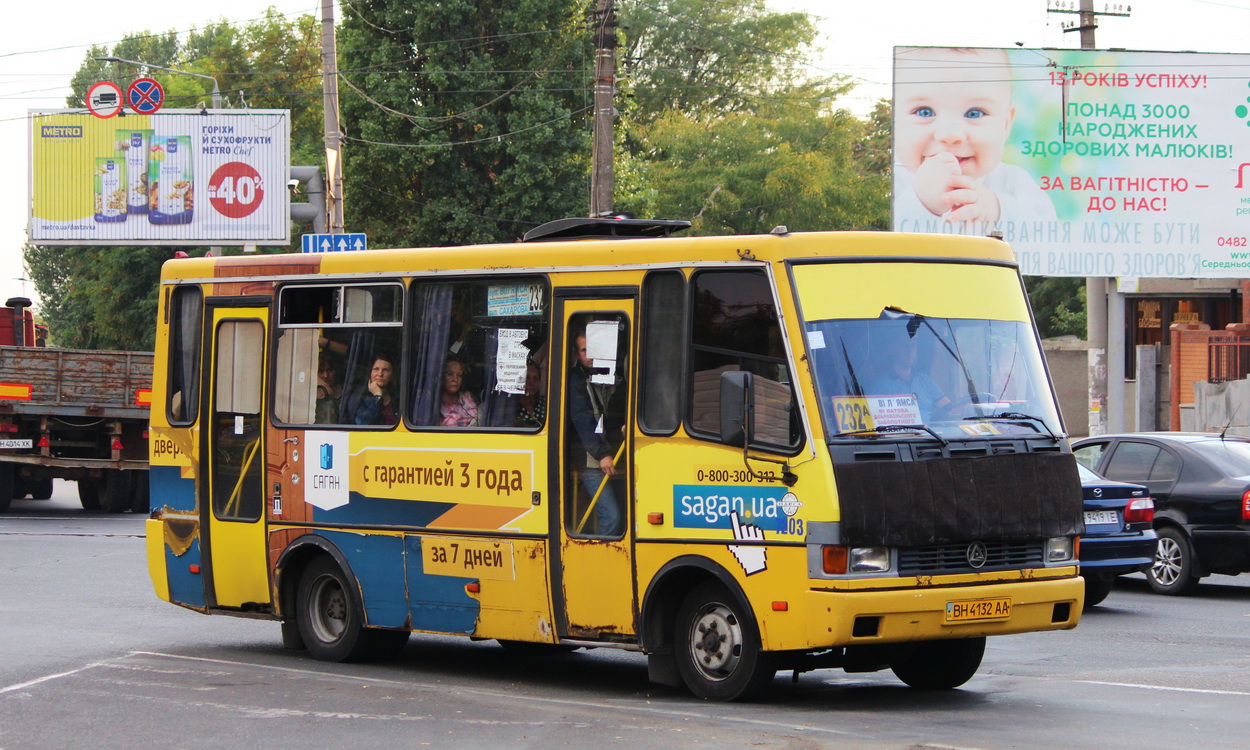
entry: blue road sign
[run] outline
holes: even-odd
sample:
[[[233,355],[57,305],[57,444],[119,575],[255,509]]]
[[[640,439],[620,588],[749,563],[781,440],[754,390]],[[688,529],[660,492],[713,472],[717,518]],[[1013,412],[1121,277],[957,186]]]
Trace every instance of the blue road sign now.
[[[367,248],[366,233],[345,233],[341,234],[302,234],[302,253],[312,253],[350,251],[363,250]]]

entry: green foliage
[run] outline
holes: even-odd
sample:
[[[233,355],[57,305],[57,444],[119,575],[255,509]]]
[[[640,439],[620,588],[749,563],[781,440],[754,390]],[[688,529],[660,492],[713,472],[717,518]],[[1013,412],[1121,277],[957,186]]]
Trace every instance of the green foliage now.
[[[646,123],[676,111],[695,118],[753,110],[761,97],[766,97],[778,87],[788,87],[803,77],[799,72],[804,53],[816,37],[815,22],[805,13],[778,13],[768,10],[764,0],[725,2],[718,0],[623,0],[618,9],[625,42],[621,61],[636,105],[631,114],[635,122]]]
[[[887,176],[865,172],[854,162],[855,148],[864,133],[864,124],[843,110],[831,110],[821,89],[792,89],[786,97],[771,98],[755,106],[754,111],[697,119],[672,111],[639,132],[646,149],[637,157],[651,191],[646,196],[660,217],[691,218],[698,234],[735,234],[767,232],[781,224],[793,231],[837,229],[884,229],[889,219]],[[629,211],[635,209],[628,197],[618,200],[618,208]]]
[[[702,234],[766,232],[781,224],[795,231],[838,229],[887,229],[889,216],[889,118],[862,121],[833,104],[852,87],[840,76],[812,77],[805,72],[816,27],[805,13],[772,13],[761,0],[725,4],[716,0],[641,0],[622,4],[627,72],[622,120],[624,133],[618,165],[617,210],[666,218],[690,218]]]
[[[157,283],[161,264],[175,254],[173,248],[97,247],[70,248],[46,246],[28,246],[25,250],[26,263],[40,296],[40,314],[49,326],[50,335],[60,347],[149,351],[154,347],[154,331],[157,308]]]
[[[585,212],[588,191],[589,129],[588,71],[593,67],[583,0],[454,0],[436,3],[403,3],[386,0],[366,0],[348,5],[338,38],[342,121],[347,134],[344,159],[346,226],[369,234],[372,246],[449,245],[513,240],[539,222]]]
[[[1026,276],[1024,278],[1040,335],[1044,338],[1071,335],[1084,339],[1087,332],[1086,293],[1085,278]]]

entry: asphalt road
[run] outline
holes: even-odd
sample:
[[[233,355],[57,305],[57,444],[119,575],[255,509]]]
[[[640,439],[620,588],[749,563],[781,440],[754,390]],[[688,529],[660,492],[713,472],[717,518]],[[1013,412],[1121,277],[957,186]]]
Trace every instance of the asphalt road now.
[[[1201,746],[1202,750],[1245,747],[1250,715],[1250,579],[1215,576],[1192,598],[1167,598],[1152,594],[1141,577],[1127,579],[1073,631],[991,638],[981,670],[963,689],[940,693],[915,692],[888,673],[848,674],[836,669],[778,677],[768,698],[748,704],[714,704],[647,683],[645,661],[639,654],[601,649],[551,657],[519,657],[489,642],[415,635],[400,659],[389,664],[327,664],[281,648],[278,626],[272,622],[200,615],[156,600],[146,571],[141,515],[83,513],[70,483],[59,483],[52,501],[15,501],[11,513],[0,517],[0,749],[88,747],[214,748],[218,747],[315,748],[446,746],[547,748],[606,746],[662,748],[812,747],[1077,748]]]

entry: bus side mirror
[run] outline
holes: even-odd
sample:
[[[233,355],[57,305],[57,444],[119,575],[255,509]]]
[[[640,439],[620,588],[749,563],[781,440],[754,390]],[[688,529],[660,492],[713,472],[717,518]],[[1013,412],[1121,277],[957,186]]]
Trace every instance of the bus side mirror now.
[[[719,412],[721,443],[731,446],[742,447],[749,443],[753,424],[753,394],[754,386],[752,373],[740,371],[729,371],[721,373],[720,386]]]

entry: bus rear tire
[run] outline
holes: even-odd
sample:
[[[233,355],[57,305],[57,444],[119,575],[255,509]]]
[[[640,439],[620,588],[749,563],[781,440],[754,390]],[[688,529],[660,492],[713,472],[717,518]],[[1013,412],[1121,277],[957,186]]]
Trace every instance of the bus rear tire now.
[[[948,690],[958,687],[966,682],[977,672],[983,658],[986,637],[964,639],[921,642],[902,659],[890,665],[891,669],[898,678],[911,687],[926,690]]]
[[[762,650],[758,630],[754,619],[725,586],[717,581],[706,581],[690,591],[678,611],[675,644],[678,670],[687,687],[700,699],[727,701],[748,698],[759,693],[771,683],[777,670],[771,656]]]
[[[397,655],[407,643],[410,633],[406,630],[385,630],[366,628],[361,604],[357,601],[356,590],[337,564],[331,558],[323,556],[312,561],[301,576],[297,596],[296,617],[301,638],[310,655],[322,661],[344,662],[391,658]]]

